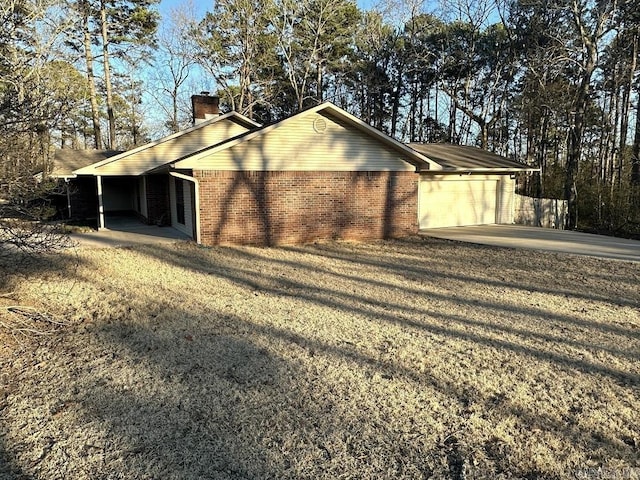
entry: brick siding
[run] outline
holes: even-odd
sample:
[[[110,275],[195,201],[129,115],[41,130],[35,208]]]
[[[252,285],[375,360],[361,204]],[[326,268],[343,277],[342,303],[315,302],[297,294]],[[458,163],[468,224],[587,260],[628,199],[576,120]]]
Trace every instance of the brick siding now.
[[[243,244],[266,245],[303,243],[319,239],[335,238],[361,240],[407,236],[417,231],[417,195],[418,175],[412,172],[323,172],[193,171],[194,176],[200,181],[200,219],[202,243],[206,245],[225,244]]]
[[[70,180],[69,188],[71,204],[71,215],[73,219],[97,219],[98,213],[97,186],[96,177],[78,177]],[[66,195],[58,197],[64,213],[63,218],[68,216]]]
[[[164,225],[171,225],[170,211],[169,180],[170,177],[166,175],[148,175],[146,181],[147,209],[147,221],[149,224]]]

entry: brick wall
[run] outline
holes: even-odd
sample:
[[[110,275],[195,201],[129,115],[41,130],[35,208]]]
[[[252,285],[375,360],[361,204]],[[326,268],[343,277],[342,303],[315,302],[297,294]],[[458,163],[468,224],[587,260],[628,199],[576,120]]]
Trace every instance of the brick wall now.
[[[78,177],[70,180],[69,188],[71,204],[71,217],[74,219],[96,219],[98,215],[97,185],[95,177]],[[64,217],[68,217],[66,194],[64,197],[59,197],[64,209]]]
[[[171,225],[170,210],[169,185],[169,176],[165,175],[149,175],[146,180],[147,208],[147,221],[149,224],[164,225]]]
[[[303,243],[317,239],[336,238],[360,240],[406,236],[417,231],[417,193],[418,175],[412,172],[255,172],[193,171],[200,184],[200,218],[202,242],[207,245],[222,244],[247,244],[266,245]]]

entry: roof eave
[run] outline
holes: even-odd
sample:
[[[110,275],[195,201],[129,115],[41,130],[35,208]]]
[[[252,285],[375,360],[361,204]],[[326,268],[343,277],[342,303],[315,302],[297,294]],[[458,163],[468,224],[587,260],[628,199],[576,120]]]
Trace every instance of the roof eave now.
[[[73,171],[72,173],[77,176],[78,175],[95,175],[95,169],[98,167],[88,166],[87,167],[83,167],[79,169]]]
[[[75,173],[71,173],[69,174],[50,174],[49,176],[50,178],[59,179],[65,179],[77,178],[77,176]]]
[[[484,173],[488,174],[497,173],[508,173],[531,172],[537,172],[542,170],[539,168],[521,167],[505,168],[494,168],[488,167],[484,168],[443,168],[439,170],[431,170],[432,172],[437,173],[456,173],[460,174],[467,173],[471,174],[474,173]]]
[[[139,152],[179,137],[214,123],[227,119],[232,119],[244,126],[250,128],[258,128],[262,125],[235,111],[231,111],[197,124],[184,130],[179,131],[157,140],[148,143],[101,161],[80,169],[72,171],[74,174],[83,175],[101,175],[96,169],[108,164],[122,159]],[[141,172],[133,176],[142,175],[149,172]]]
[[[144,172],[139,175],[150,175],[154,174],[165,173],[173,169],[173,164],[169,163],[168,163],[155,167]]]

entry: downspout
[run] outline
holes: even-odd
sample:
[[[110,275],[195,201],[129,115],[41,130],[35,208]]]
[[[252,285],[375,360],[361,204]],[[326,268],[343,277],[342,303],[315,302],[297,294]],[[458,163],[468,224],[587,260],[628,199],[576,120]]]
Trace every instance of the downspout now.
[[[98,213],[99,217],[98,222],[98,226],[99,230],[104,230],[105,228],[104,206],[103,197],[102,180],[102,176],[99,175],[95,177],[97,182],[98,204]]]
[[[194,188],[195,204],[194,208],[195,212],[196,242],[197,244],[201,244],[200,217],[200,202],[199,187],[199,183],[197,179],[193,177],[176,172],[169,172],[170,176],[191,182],[194,184]]]
[[[70,184],[70,179],[69,177],[65,177],[64,182],[65,180],[66,191],[67,203],[68,215],[68,219],[71,219],[72,215],[71,205]]]

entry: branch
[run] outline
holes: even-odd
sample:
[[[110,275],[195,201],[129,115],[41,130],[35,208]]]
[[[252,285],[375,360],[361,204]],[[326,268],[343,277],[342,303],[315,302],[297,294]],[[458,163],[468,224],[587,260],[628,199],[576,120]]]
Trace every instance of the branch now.
[[[19,336],[26,337],[50,335],[54,333],[57,328],[61,326],[67,326],[69,323],[57,319],[47,312],[40,312],[33,307],[25,306],[7,306],[5,315],[0,316],[0,329],[7,331],[15,338]]]

